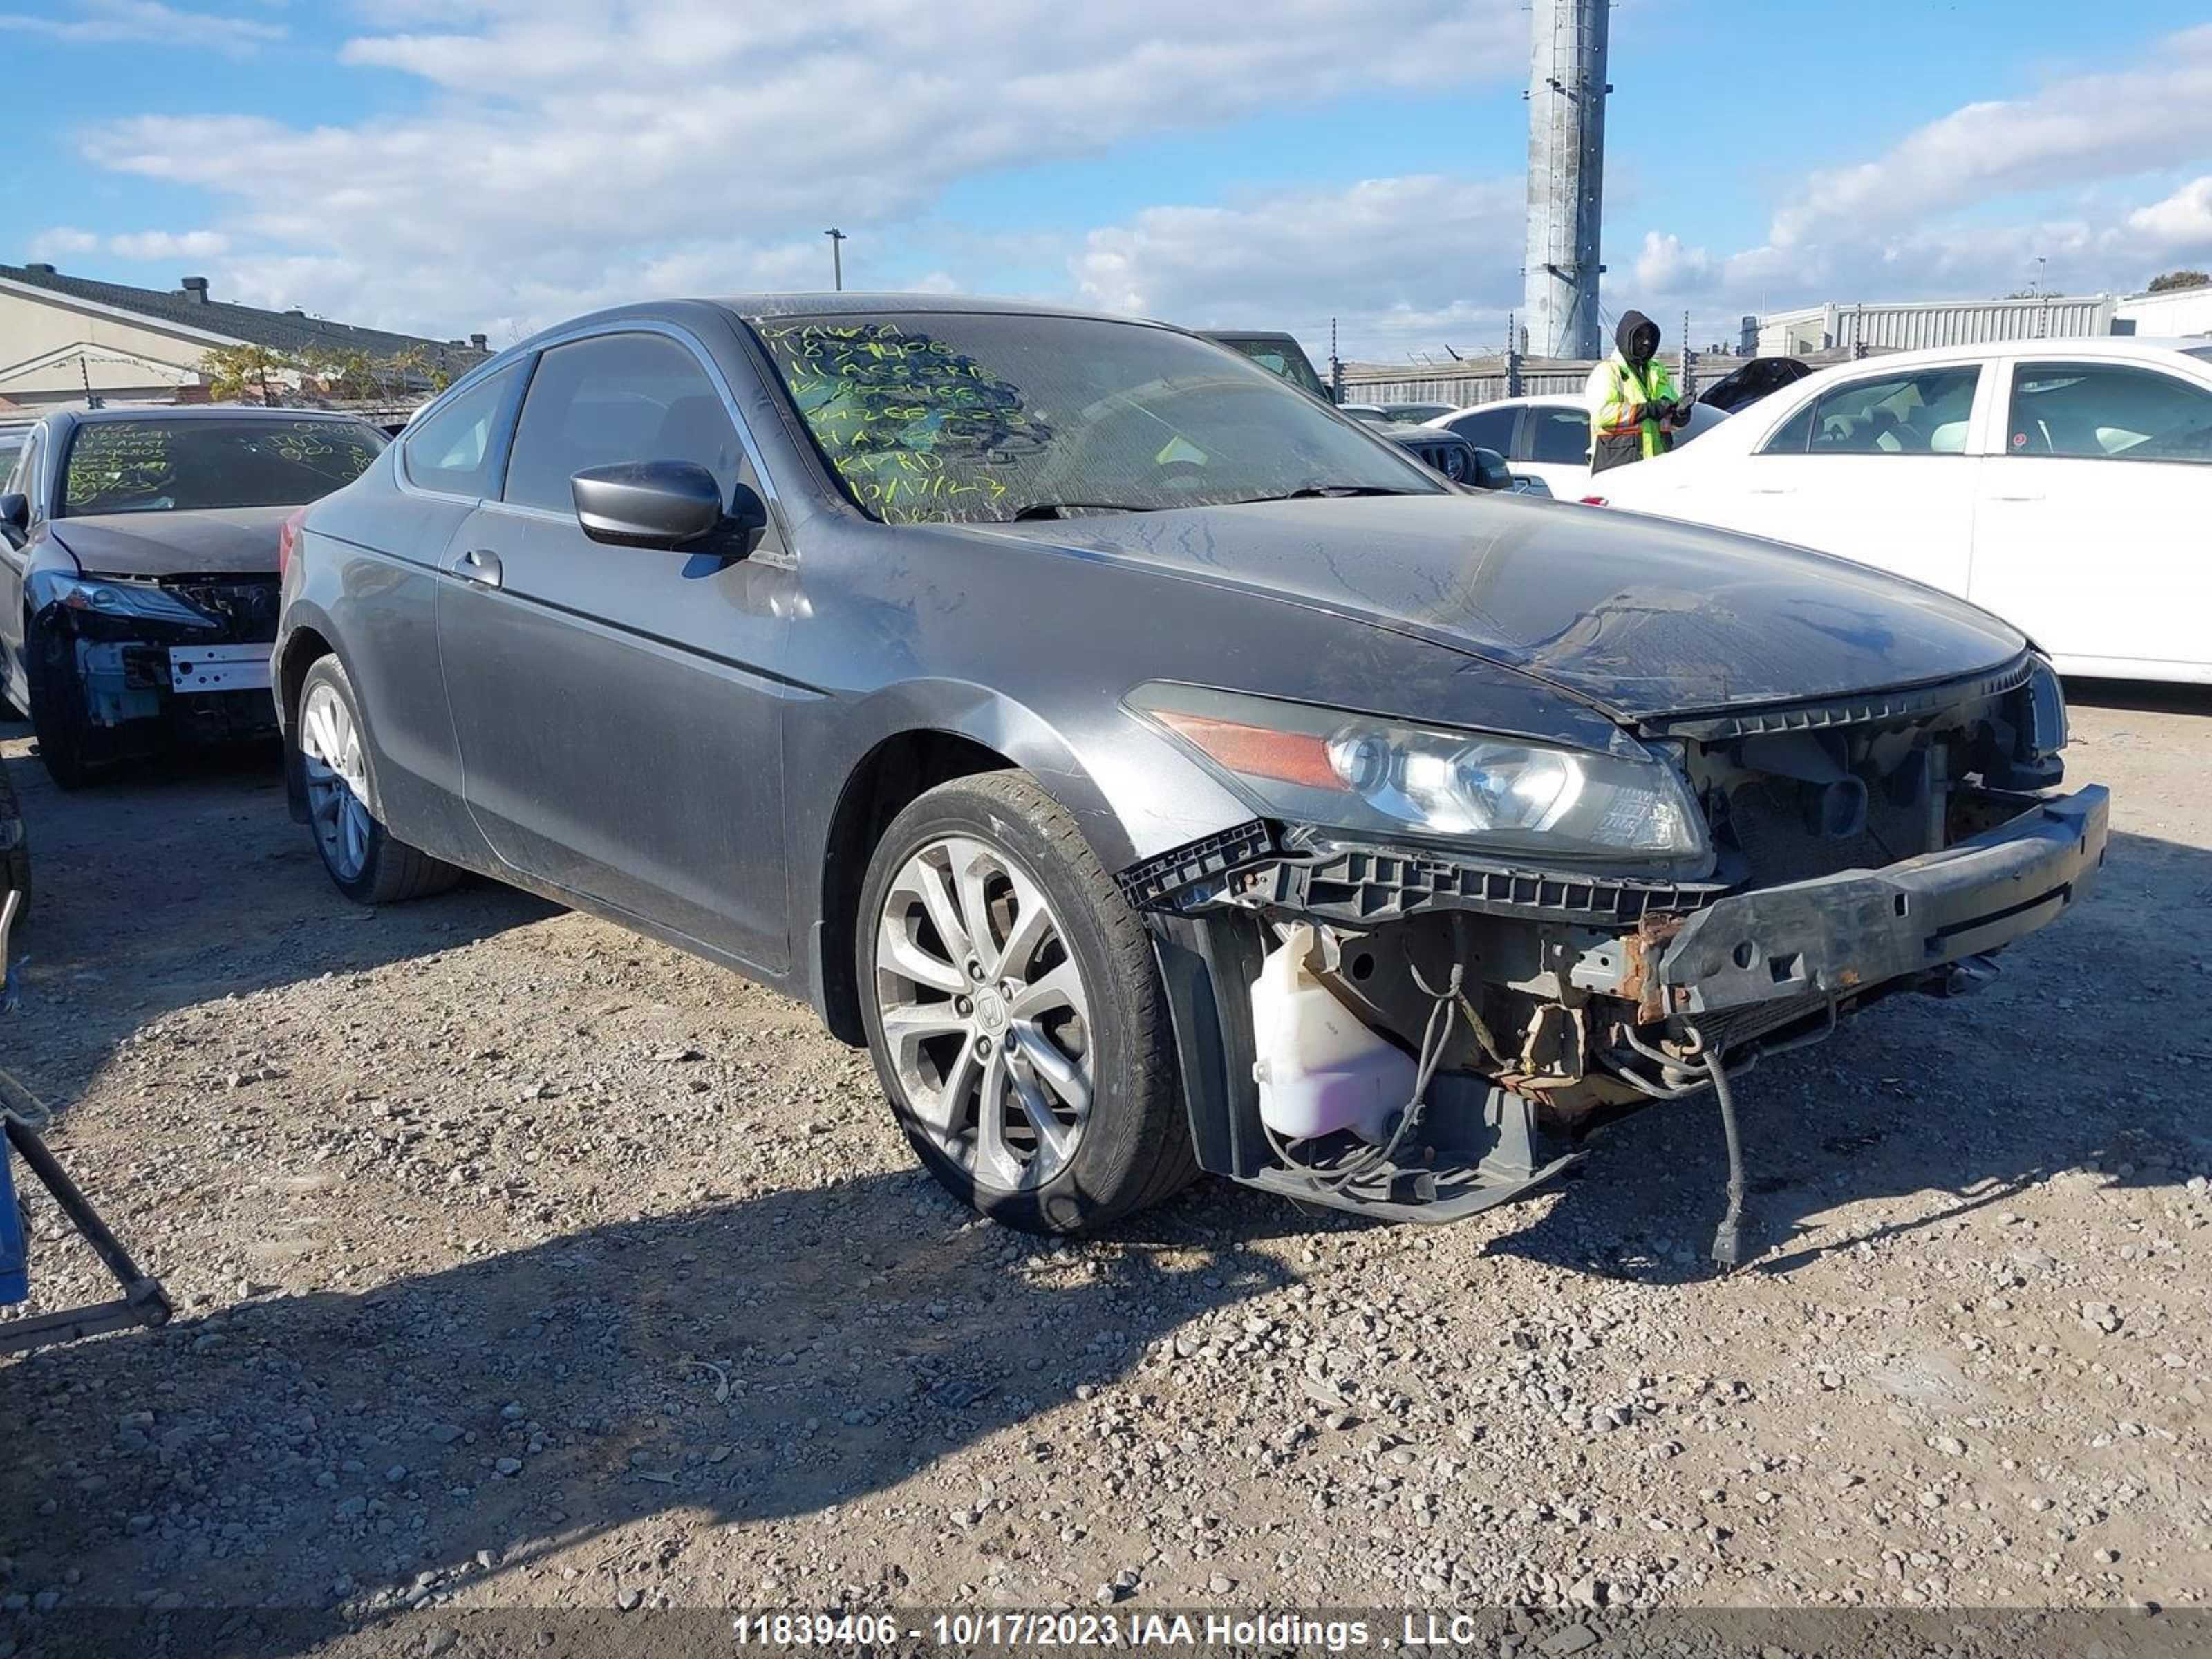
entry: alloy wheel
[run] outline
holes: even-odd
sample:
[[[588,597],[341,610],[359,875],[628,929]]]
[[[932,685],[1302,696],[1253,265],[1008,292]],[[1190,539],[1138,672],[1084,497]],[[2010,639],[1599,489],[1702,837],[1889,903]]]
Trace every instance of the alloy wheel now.
[[[360,732],[350,710],[331,685],[319,684],[311,689],[302,708],[301,741],[311,822],[328,867],[342,883],[359,880],[368,860],[372,825],[366,763]]]
[[[976,838],[952,836],[927,842],[908,857],[888,887],[877,927],[875,994],[883,1037],[904,1100],[921,1131],[982,1185],[1008,1192],[1036,1188],[1050,1181],[1074,1155],[1091,1115],[1093,1089],[1091,1002],[1080,970],[1052,905],[1036,879],[1008,854]]]

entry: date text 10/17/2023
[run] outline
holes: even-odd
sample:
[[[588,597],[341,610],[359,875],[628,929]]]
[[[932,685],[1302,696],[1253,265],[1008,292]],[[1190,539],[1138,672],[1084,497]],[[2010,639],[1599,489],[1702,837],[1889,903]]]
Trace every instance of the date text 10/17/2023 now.
[[[1338,1654],[1389,1644],[1402,1648],[1450,1648],[1483,1642],[1483,1621],[1465,1613],[1397,1613],[1370,1615],[1310,1612],[1233,1613],[990,1609],[896,1614],[797,1611],[744,1613],[732,1616],[732,1633],[741,1646],[787,1650],[855,1643],[886,1648],[903,1644],[932,1645],[969,1651],[1001,1648],[1115,1649],[1139,1652],[1153,1650],[1272,1648],[1287,1644]]]

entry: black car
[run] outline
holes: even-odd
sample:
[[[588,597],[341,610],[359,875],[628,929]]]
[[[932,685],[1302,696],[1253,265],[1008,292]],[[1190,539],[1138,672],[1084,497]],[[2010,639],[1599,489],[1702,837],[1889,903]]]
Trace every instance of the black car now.
[[[1698,401],[1731,414],[1813,374],[1813,366],[1799,359],[1785,356],[1763,356],[1752,359],[1698,394]]]
[[[268,654],[275,635],[280,536],[289,514],[358,476],[386,447],[382,434],[349,416],[226,407],[185,409],[119,408],[52,414],[33,428],[0,495],[0,690],[33,721],[44,765],[62,787],[77,787],[109,763],[184,742],[208,742],[270,733]]]
[[[1478,489],[1501,489],[1516,487],[1501,457],[1486,454],[1454,433],[1419,424],[1430,415],[1413,411],[1449,412],[1448,405],[1402,404],[1389,405],[1346,405],[1342,412],[1367,423],[1449,481]],[[1326,402],[1334,403],[1299,343],[1288,333],[1257,331],[1207,331],[1203,337],[1240,354],[1280,379]]]
[[[2056,794],[2064,711],[2050,666],[2003,622],[1940,593],[1844,562],[1671,522],[1459,490],[1262,369],[1177,329],[982,301],[843,294],[648,304],[587,316],[507,350],[445,392],[361,478],[307,511],[284,574],[275,679],[295,805],[338,887],[369,904],[425,895],[474,870],[667,940],[811,1002],[834,1033],[871,1047],[891,1109],[928,1168],[978,1208],[1029,1229],[1092,1228],[1170,1194],[1198,1169],[1370,1214],[1450,1218],[1524,1192],[1572,1160],[1582,1135],[1626,1109],[1725,1085],[1726,1073],[1893,991],[1974,984],[1990,951],[2045,923],[2087,891],[2106,848],[2105,792]]]

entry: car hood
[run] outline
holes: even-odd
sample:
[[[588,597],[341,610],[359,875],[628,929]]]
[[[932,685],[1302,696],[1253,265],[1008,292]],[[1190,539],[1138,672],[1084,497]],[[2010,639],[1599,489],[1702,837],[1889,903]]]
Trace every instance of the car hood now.
[[[2025,648],[2024,637],[1996,617],[1928,587],[1802,549],[1638,514],[1491,495],[1324,499],[1110,515],[1000,527],[982,532],[1054,545],[1080,556],[1150,566],[1166,574],[1353,617],[1527,673],[1624,720],[1899,688],[1960,677],[2006,662]]]
[[[85,574],[147,576],[276,574],[279,527],[297,507],[274,507],[100,514],[64,518],[49,524],[49,536],[70,552]]]

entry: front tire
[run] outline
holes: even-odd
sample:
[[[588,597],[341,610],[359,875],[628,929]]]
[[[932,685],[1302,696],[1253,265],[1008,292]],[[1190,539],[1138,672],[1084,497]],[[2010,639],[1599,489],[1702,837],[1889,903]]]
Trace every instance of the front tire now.
[[[874,1064],[898,1121],[923,1163],[947,1189],[983,1214],[1026,1231],[1068,1234],[1091,1232],[1173,1194],[1197,1173],[1173,1056],[1166,1003],[1145,929],[1091,852],[1070,815],[1024,773],[1007,771],[957,779],[924,793],[897,816],[875,849],[864,885],[856,952],[863,1015]]]
[[[69,636],[32,623],[27,627],[24,656],[28,688],[28,715],[33,725],[40,758],[57,787],[72,791],[83,787],[97,776],[94,733],[84,713],[83,693],[75,673],[72,642]]]
[[[357,902],[372,906],[402,902],[447,890],[459,879],[461,872],[389,834],[377,788],[372,750],[349,678],[335,655],[325,655],[311,665],[303,680],[295,730],[309,806],[309,824],[326,872],[343,894]]]

